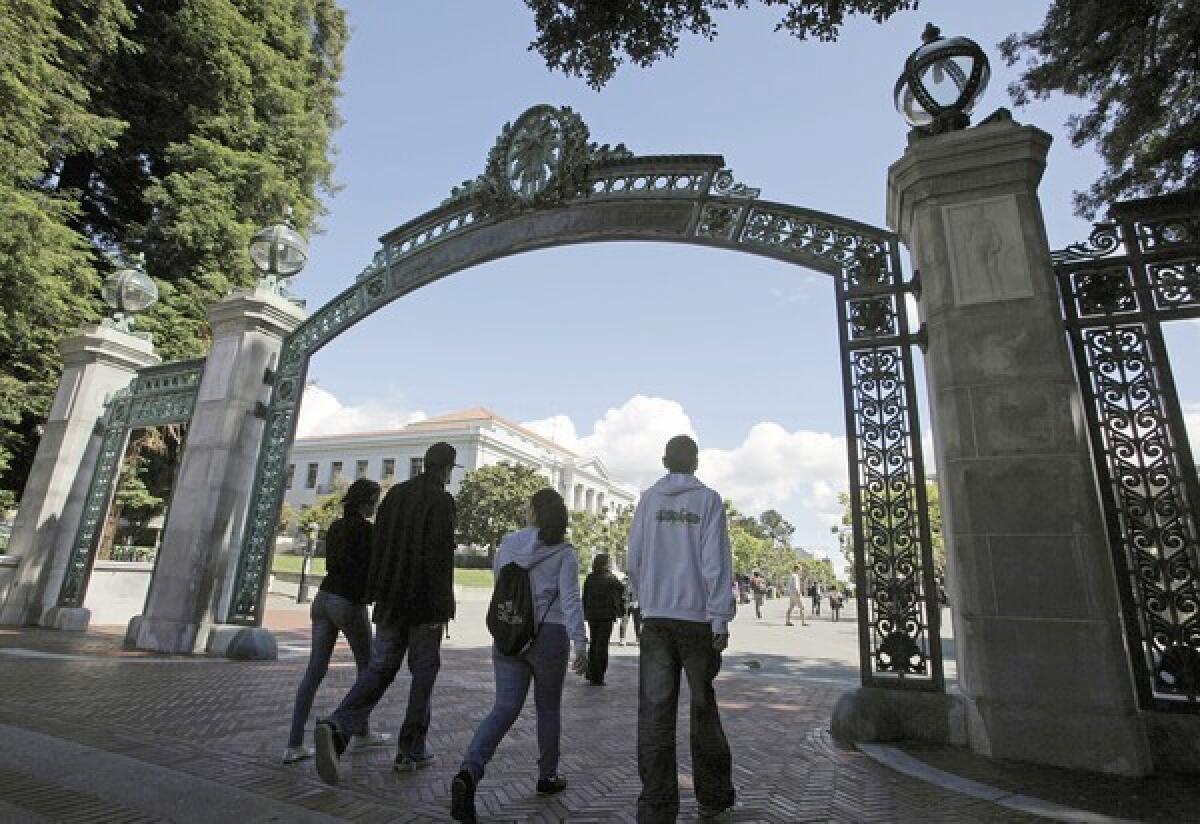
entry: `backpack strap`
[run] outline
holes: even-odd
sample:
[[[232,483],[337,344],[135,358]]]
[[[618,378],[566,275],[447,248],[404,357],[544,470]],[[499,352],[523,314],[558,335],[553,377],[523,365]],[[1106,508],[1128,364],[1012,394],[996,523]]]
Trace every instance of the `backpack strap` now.
[[[533,638],[537,637],[541,627],[545,620],[550,609],[558,599],[560,593],[557,589],[543,612],[542,620],[538,621],[534,629]],[[544,561],[561,553],[562,549],[547,554],[538,559],[527,567],[525,571],[530,572]]]

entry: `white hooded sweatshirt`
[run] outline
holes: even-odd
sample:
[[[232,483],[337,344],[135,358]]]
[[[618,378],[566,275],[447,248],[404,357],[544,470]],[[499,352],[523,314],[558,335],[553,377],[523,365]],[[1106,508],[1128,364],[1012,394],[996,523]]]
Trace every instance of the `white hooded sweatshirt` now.
[[[725,634],[736,609],[732,594],[732,557],[725,512],[720,495],[703,484],[693,474],[669,473],[642,494],[633,518],[629,534],[627,566],[630,583],[639,600],[643,618],[661,618],[710,623],[714,633]]]

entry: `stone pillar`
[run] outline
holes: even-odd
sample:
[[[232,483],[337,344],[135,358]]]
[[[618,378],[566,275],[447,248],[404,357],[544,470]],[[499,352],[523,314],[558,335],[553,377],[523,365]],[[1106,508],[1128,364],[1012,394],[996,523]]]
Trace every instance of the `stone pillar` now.
[[[231,642],[238,647],[250,646],[266,657],[274,657],[274,641],[265,629],[218,626],[228,611],[264,423],[256,413],[257,404],[267,399],[266,370],[275,367],[284,337],[304,320],[304,312],[286,299],[265,290],[239,290],[211,308],[209,318],[214,335],[188,433],[145,613],[131,629],[137,648],[172,653],[227,652]]]
[[[920,314],[928,335],[926,367],[948,558],[948,578],[961,690],[965,697],[970,748],[981,754],[1118,774],[1141,775],[1152,770],[1147,737],[1138,713],[1120,618],[1116,583],[1091,462],[1086,427],[1058,301],[1037,189],[1051,137],[1037,128],[1015,124],[1004,111],[976,128],[914,141],[889,171],[888,221],[908,246],[921,283]]]
[[[23,625],[43,624],[45,619],[59,619],[59,628],[86,629],[87,610],[77,609],[63,615],[47,614],[56,604],[82,508],[81,490],[85,495],[95,466],[98,443],[92,444],[98,419],[103,415],[105,400],[118,390],[126,388],[139,369],[161,362],[150,341],[106,326],[88,326],[58,344],[63,360],[63,374],[23,493],[8,552],[19,559],[18,573],[0,613],[0,623]],[[68,498],[76,502],[68,507]]]

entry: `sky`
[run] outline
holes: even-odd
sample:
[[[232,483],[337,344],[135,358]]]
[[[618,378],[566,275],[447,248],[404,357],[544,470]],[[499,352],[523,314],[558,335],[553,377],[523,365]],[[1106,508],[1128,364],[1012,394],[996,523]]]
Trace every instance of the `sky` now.
[[[702,447],[700,477],[746,512],[777,508],[797,527],[794,543],[836,556],[837,492],[848,485],[833,284],[828,276],[751,255],[671,244],[601,243],[526,253],[455,274],[376,312],[313,357],[300,434],[380,429],[463,408],[483,406],[605,462],[613,476],[644,487],[661,474],[661,445],[674,433],[693,433]],[[882,25],[855,19],[834,44],[802,42],[773,29],[782,11],[756,7],[717,15],[718,39],[684,38],[675,57],[645,69],[625,65],[599,93],[580,79],[549,72],[528,45],[535,36],[531,12],[519,0],[344,1],[351,27],[340,107],[346,124],[335,135],[337,193],[327,200],[321,230],[310,239],[310,262],[292,288],[314,310],[349,285],[372,257],[381,235],[440,204],[452,187],[479,174],[502,126],[536,103],[573,107],[598,143],[624,143],[637,154],[722,154],[739,181],[762,189],[762,197],[884,226],[886,168],[903,154],[907,128],[890,101],[895,80],[927,21],[979,41],[991,60],[993,77],[975,118],[1011,104],[1005,90],[1018,73],[1003,64],[995,45],[1008,33],[1036,29],[1049,6],[1045,0],[930,0]],[[1047,130],[1054,138],[1040,192],[1052,249],[1086,238],[1091,227],[1071,212],[1071,195],[1096,179],[1102,166],[1092,147],[1072,148],[1063,125],[1080,101],[1054,99],[1013,111],[1017,120]],[[1200,323],[1182,323],[1167,330],[1178,382],[1200,444],[1200,378],[1182,366],[1200,354]]]

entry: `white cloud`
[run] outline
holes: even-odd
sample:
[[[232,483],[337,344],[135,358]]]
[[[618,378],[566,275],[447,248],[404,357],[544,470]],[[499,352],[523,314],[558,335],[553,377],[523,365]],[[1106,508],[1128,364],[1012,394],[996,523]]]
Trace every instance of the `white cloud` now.
[[[379,401],[370,401],[360,405],[347,405],[342,403],[330,392],[314,384],[310,384],[305,388],[298,422],[297,437],[304,437],[397,429],[426,417],[425,413],[419,410],[409,410],[402,402],[390,403]]]
[[[1200,462],[1200,403],[1196,403],[1184,402],[1184,413],[1185,423],[1188,435],[1188,441],[1193,453],[1193,458]]]

